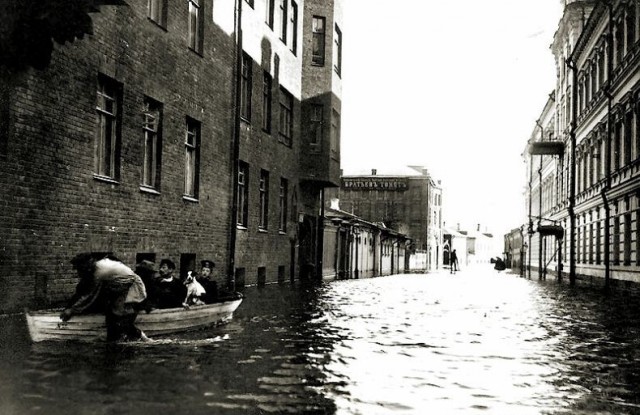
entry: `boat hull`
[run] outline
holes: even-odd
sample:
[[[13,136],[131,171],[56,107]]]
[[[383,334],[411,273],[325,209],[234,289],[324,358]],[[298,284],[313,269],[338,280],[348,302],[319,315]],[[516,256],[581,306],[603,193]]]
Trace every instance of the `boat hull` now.
[[[135,325],[150,337],[195,330],[228,322],[233,318],[233,313],[243,300],[238,299],[219,303],[195,306],[188,308],[155,309],[148,313],[142,312],[138,315]],[[37,342],[49,340],[72,340],[87,341],[106,340],[106,328],[104,315],[95,314],[73,316],[67,323],[60,320],[60,311],[29,311],[25,312],[29,333],[32,341]]]

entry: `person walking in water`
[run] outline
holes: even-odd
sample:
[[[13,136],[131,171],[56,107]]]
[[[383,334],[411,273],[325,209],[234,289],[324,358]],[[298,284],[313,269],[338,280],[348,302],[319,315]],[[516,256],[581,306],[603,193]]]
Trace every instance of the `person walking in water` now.
[[[456,251],[455,249],[451,252],[450,259],[450,273],[454,273],[459,270],[458,264],[458,260]]]

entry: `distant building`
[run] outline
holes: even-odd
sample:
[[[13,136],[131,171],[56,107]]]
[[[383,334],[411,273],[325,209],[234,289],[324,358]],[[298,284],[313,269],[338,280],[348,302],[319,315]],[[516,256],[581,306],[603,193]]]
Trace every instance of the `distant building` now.
[[[524,270],[523,264],[525,264],[526,254],[526,246],[525,244],[523,228],[514,228],[509,233],[504,236],[504,259],[506,267],[512,269],[512,271],[523,274]]]
[[[455,250],[459,265],[467,265],[467,237],[466,232],[464,233],[459,231],[459,224],[455,229],[444,226],[443,231],[443,253],[442,264],[446,267],[451,267],[451,253]]]
[[[426,256],[426,270],[435,270],[441,266],[442,244],[442,190],[440,182],[433,179],[426,168],[418,166],[411,166],[403,169],[382,171],[374,169],[368,174],[351,174],[342,176],[340,187],[336,193],[342,209],[371,222],[382,222],[388,227],[408,236],[412,242],[412,252]]]
[[[404,235],[392,229],[387,228],[383,223],[372,223],[340,209],[338,200],[334,199],[325,212],[323,265],[322,277],[326,279],[332,278],[339,279],[362,278],[384,276],[408,271],[409,247],[410,240]]]

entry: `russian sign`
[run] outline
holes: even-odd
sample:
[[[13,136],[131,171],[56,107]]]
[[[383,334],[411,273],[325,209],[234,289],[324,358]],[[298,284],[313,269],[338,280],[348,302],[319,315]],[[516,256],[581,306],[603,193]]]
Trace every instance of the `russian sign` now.
[[[342,188],[348,190],[376,190],[399,191],[405,191],[408,187],[407,178],[393,178],[371,177],[369,178],[342,178]]]

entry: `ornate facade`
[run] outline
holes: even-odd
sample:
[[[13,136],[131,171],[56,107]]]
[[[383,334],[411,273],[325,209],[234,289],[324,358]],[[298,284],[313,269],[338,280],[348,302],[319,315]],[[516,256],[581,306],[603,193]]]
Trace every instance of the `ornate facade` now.
[[[565,5],[564,14],[553,41],[552,50],[556,59],[558,76],[552,108],[546,108],[542,118],[553,118],[549,136],[545,124],[539,130],[544,132],[531,139],[528,146],[530,172],[533,165],[534,174],[530,176],[526,200],[543,207],[538,213],[534,207],[530,212],[532,227],[528,249],[531,268],[540,268],[540,276],[547,269],[557,271],[561,260],[570,280],[601,278],[606,286],[615,281],[640,281],[640,1],[574,1]],[[545,222],[561,226],[565,233],[559,234],[551,225],[541,228],[535,222],[538,216]],[[535,178],[536,157],[549,160],[540,163],[544,171],[541,180]],[[562,146],[546,153],[539,143],[543,139]],[[541,241],[544,250],[535,250]]]

